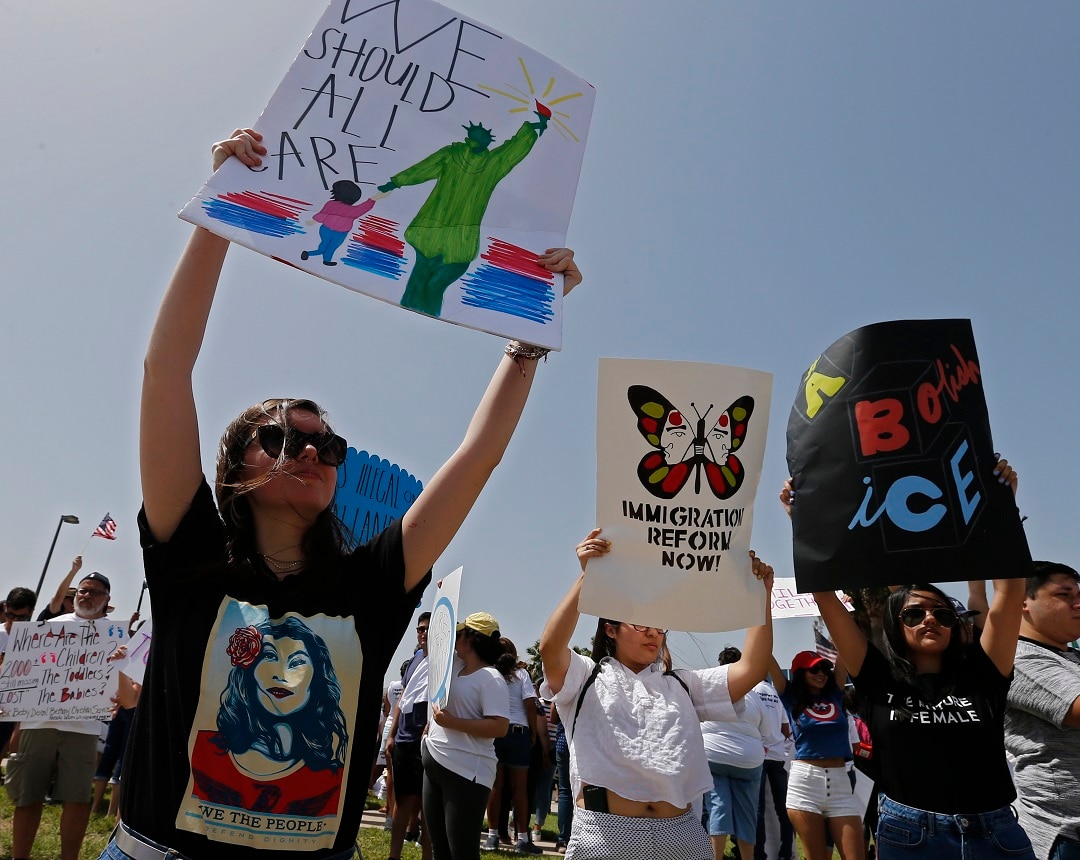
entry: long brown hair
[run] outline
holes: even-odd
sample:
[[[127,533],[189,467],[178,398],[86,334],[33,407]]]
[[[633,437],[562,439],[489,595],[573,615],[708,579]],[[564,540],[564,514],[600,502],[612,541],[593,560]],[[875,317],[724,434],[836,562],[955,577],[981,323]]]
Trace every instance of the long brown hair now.
[[[324,410],[313,401],[305,399],[273,398],[248,407],[228,425],[219,444],[216,473],[215,490],[219,511],[224,521],[228,553],[231,562],[252,564],[257,557],[253,516],[247,494],[275,478],[287,458],[283,450],[273,468],[257,478],[243,479],[244,456],[257,427],[269,421],[284,422],[289,412],[297,410],[307,411],[317,415],[331,433]],[[336,560],[351,549],[352,542],[346,530],[334,512],[334,504],[332,499],[330,505],[318,514],[305,535],[302,548],[308,565],[312,566]]]

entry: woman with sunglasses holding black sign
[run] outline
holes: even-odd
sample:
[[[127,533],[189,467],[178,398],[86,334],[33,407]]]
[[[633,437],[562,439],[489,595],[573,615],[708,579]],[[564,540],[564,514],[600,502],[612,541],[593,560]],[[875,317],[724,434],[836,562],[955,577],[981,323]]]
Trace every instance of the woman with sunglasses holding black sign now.
[[[1007,764],[1004,745],[1004,714],[1021,619],[1025,579],[995,579],[994,594],[979,641],[968,645],[962,641],[959,618],[948,595],[931,584],[906,585],[890,593],[883,614],[884,650],[871,645],[833,591],[813,594],[835,644],[852,675],[872,737],[880,797],[876,842],[879,858],[1035,858],[1028,838],[1009,806],[1016,796]],[[993,476],[1016,492],[1017,476],[1006,460],[998,460]],[[792,489],[789,481],[779,496],[790,514]]]
[[[611,858],[631,860],[713,860],[713,847],[692,806],[714,787],[699,723],[706,720],[735,721],[743,714],[742,698],[766,676],[773,643],[771,609],[772,567],[750,553],[752,571],[765,587],[766,622],[747,631],[742,657],[732,664],[697,670],[671,670],[664,629],[603,618],[599,619],[590,658],[573,652],[568,645],[579,620],[578,601],[588,561],[608,554],[611,544],[595,529],[576,547],[582,573],[548,619],[539,644],[545,679],[541,694],[556,701],[570,747],[570,778],[576,807],[566,856],[568,860]]]
[[[338,860],[353,856],[375,746],[366,742],[377,726],[383,676],[430,577],[430,568],[456,533],[507,446],[525,404],[542,349],[510,342],[461,444],[405,515],[369,542],[354,549],[332,510],[339,469],[348,444],[331,430],[320,407],[310,400],[272,399],[249,408],[230,424],[220,442],[214,495],[202,475],[199,434],[191,379],[229,241],[196,227],[168,287],[155,324],[145,362],[141,417],[141,465],[144,506],[139,519],[149,588],[156,599],[152,648],[126,761],[120,828],[102,856],[111,858],[179,856],[269,860],[298,856]],[[300,619],[324,640],[340,688],[341,730],[333,752],[344,779],[338,798],[305,797],[303,790],[327,781],[321,765],[287,755],[295,745],[286,715],[308,705],[314,661],[304,641],[286,638],[267,643],[263,624]],[[236,719],[261,709],[282,715],[280,730],[260,740],[256,756],[221,748],[214,766],[193,766],[190,751],[199,731],[216,730],[214,712],[232,669],[252,664],[261,672],[250,701],[238,705]],[[267,153],[257,132],[246,128],[212,147],[215,171],[229,156],[256,170]],[[547,271],[563,273],[567,292],[582,280],[570,250],[558,248],[538,258]],[[254,802],[219,775],[247,772],[260,789]],[[258,340],[276,356],[288,347],[264,336]],[[263,659],[272,646],[281,659]]]

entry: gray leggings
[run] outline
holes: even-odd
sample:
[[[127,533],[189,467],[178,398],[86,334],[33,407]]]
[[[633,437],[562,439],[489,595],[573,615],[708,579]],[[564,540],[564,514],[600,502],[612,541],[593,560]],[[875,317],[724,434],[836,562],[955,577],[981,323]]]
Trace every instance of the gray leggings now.
[[[424,825],[429,835],[435,860],[480,860],[479,842],[490,788],[465,778],[445,768],[434,759],[425,747],[423,751],[424,778],[422,800]]]

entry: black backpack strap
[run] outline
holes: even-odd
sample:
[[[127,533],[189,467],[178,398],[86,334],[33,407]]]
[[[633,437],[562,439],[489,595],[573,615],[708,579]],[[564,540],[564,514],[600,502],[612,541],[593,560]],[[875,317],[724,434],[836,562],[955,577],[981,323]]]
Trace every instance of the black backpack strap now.
[[[576,730],[576,723],[583,704],[585,694],[594,683],[602,667],[601,663],[597,662],[582,688],[577,701],[571,727],[571,738]]]
[[[686,692],[689,697],[690,694],[689,688],[686,683],[680,676],[676,674],[674,670],[666,670],[663,674],[667,676],[673,677],[683,688]]]

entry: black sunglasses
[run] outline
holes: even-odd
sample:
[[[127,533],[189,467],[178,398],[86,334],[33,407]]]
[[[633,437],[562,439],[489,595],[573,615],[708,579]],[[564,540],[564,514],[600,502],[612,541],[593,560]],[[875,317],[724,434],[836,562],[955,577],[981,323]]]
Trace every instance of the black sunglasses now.
[[[935,620],[942,626],[948,628],[954,628],[959,622],[959,617],[955,611],[946,607],[936,607],[910,606],[905,608],[900,612],[899,617],[903,624],[909,628],[914,628],[920,625],[928,614],[932,614]]]
[[[348,445],[344,438],[329,432],[307,433],[290,426],[270,423],[258,426],[252,437],[252,441],[258,441],[261,448],[267,455],[276,459],[281,456],[283,449],[286,458],[296,459],[307,445],[311,444],[316,450],[319,461],[329,466],[338,467],[345,461]]]

